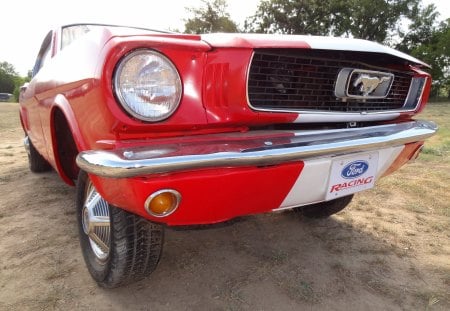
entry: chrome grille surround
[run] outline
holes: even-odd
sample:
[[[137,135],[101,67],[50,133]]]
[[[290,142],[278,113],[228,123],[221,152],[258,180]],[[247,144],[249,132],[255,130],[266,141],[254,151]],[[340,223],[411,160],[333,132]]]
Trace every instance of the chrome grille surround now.
[[[398,71],[383,67],[378,64],[388,63],[378,54],[359,53],[355,52],[291,49],[255,49],[247,75],[247,95],[248,105],[253,109],[258,111],[312,113],[343,116],[347,115],[390,114],[386,119],[393,118],[403,111],[414,111],[419,103],[425,82],[422,83],[422,88],[411,94],[411,89],[417,78],[413,78],[413,72]],[[358,70],[377,71],[395,75],[388,94],[385,98],[338,98],[335,93],[335,86],[339,73],[344,68],[354,68]],[[410,100],[411,96],[416,100]]]

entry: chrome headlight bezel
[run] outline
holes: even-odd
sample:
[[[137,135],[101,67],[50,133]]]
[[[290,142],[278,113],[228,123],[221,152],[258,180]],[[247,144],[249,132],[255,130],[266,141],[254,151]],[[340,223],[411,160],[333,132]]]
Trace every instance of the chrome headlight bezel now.
[[[165,120],[174,114],[180,104],[183,91],[181,77],[177,69],[171,60],[160,52],[150,49],[137,49],[127,54],[119,60],[115,68],[113,78],[113,87],[114,93],[122,108],[133,117],[139,120],[149,122],[157,122]],[[167,85],[158,85],[158,87],[164,87],[173,88],[173,91],[168,102],[163,105],[158,106],[158,104],[150,101],[135,102],[131,102],[130,98],[130,94],[134,94],[137,99],[138,92],[126,92],[122,81],[124,70],[128,70],[127,66],[136,58],[140,58],[145,59],[146,57],[150,60],[159,62],[160,69],[166,70],[170,78],[171,84]],[[145,110],[145,105],[152,105],[156,108],[164,108],[165,111],[152,110],[147,107],[147,111],[153,111],[153,115],[140,113],[140,110]],[[138,67],[133,77],[136,83],[139,78],[146,66]],[[135,83],[135,89],[143,89]],[[149,99],[152,96],[144,96]],[[148,61],[147,65],[152,62]]]

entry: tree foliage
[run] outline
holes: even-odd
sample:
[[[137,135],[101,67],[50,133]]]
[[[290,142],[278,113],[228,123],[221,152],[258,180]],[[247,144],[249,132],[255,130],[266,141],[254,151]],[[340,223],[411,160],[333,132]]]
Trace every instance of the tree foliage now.
[[[430,72],[433,78],[432,97],[440,96],[440,92],[445,90],[448,97],[450,97],[450,18],[440,23],[437,22],[439,14],[436,10],[435,6],[432,4],[423,8],[419,8],[414,14],[411,19],[412,21],[408,28],[408,32],[400,33],[402,40],[395,48],[412,55],[431,65]]]
[[[0,93],[13,93],[13,92],[15,88],[16,77],[18,77],[18,74],[17,74],[13,65],[5,61],[4,62],[0,62]]]
[[[391,34],[397,33],[397,28],[403,18],[410,18],[412,12],[417,10],[420,0],[351,0],[348,6],[348,16],[342,20],[340,24],[336,25],[340,32],[345,32],[348,36],[380,42],[384,42],[389,38]]]
[[[21,77],[15,70],[14,66],[8,62],[4,61],[5,62],[0,62],[0,93],[9,93],[14,95],[16,101],[18,100],[20,88],[25,82],[29,82],[31,79],[31,71],[29,71],[27,77]]]
[[[265,33],[304,34],[322,35],[330,33],[332,25],[332,18],[329,13],[331,12],[330,0],[299,0],[295,1],[285,0],[264,0],[259,3],[256,13],[245,22],[245,29],[250,32]]]
[[[440,23],[437,22],[439,14],[434,5],[421,6],[421,0],[261,0],[255,14],[247,19],[244,30],[251,32],[343,36],[365,39],[389,44],[424,61],[432,66],[430,72],[433,78],[432,96],[436,96],[445,91],[450,99],[450,19]],[[405,23],[409,25],[406,32],[401,28]]]
[[[194,34],[218,32],[237,32],[238,30],[237,24],[231,20],[229,13],[227,11],[227,4],[226,0],[202,0],[203,6],[199,8],[187,8],[188,12],[194,16],[185,20],[185,32]]]
[[[420,0],[261,0],[255,14],[246,21],[245,26],[246,30],[252,32],[298,34],[348,36],[382,42],[386,40],[389,34],[395,30],[398,23],[403,17],[409,17],[411,11],[415,10]]]
[[[407,53],[411,53],[413,49],[418,45],[416,44],[424,43],[426,44],[431,43],[433,34],[437,26],[439,14],[436,10],[435,4],[431,4],[423,8],[417,7],[415,11],[410,14],[411,22],[408,27],[407,31],[399,30],[399,35],[401,38],[401,42],[395,47]]]

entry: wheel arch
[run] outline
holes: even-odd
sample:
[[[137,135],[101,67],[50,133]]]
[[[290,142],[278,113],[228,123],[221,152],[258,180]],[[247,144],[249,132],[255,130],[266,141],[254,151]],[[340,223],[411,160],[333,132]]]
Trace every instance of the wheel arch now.
[[[85,150],[85,143],[83,139],[73,111],[68,100],[62,95],[57,95],[53,104],[50,116],[50,123],[52,140],[53,154],[55,161],[55,168],[63,180],[70,185],[75,185],[74,181],[77,179],[79,169],[75,161],[76,157],[80,150]]]

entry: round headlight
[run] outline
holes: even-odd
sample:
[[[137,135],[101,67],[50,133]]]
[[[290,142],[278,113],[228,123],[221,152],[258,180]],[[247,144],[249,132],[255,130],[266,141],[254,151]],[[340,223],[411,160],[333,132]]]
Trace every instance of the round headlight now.
[[[153,122],[163,120],[172,115],[177,108],[181,98],[182,88],[180,76],[172,62],[165,56],[153,50],[136,50],[126,56],[120,61],[115,73],[114,82],[114,86],[117,97],[124,109],[133,116],[141,120]]]

